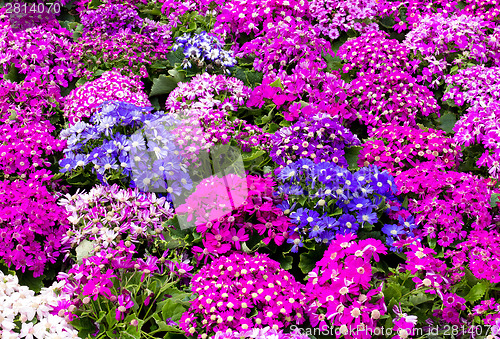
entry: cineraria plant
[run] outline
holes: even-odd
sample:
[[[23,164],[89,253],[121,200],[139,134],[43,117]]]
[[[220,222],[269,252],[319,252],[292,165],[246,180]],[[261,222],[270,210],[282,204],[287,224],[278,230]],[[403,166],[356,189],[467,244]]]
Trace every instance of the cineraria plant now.
[[[176,207],[176,212],[184,217],[196,227],[196,231],[201,234],[203,248],[196,246],[192,248],[198,260],[204,258],[205,264],[208,257],[213,258],[234,251],[240,251],[244,248],[254,250],[263,244],[268,245],[272,242],[279,246],[283,244],[288,236],[288,230],[292,226],[288,217],[286,217],[278,206],[281,200],[274,195],[274,188],[276,184],[272,179],[249,175],[243,178],[233,174],[229,174],[222,177],[215,176],[205,179],[198,184],[195,191],[187,198],[185,203]]]
[[[315,164],[330,161],[340,166],[347,167],[347,162],[344,156],[346,147],[356,146],[360,145],[359,139],[347,128],[341,125],[338,118],[332,118],[327,114],[319,112],[311,116],[301,116],[292,126],[279,129],[271,138],[270,142],[271,148],[270,155],[274,162],[281,167],[286,166],[300,159],[311,159]],[[290,112],[296,107],[292,106]],[[301,111],[306,112],[307,107]]]
[[[449,169],[456,169],[460,162],[461,158],[460,147],[456,145],[453,139],[445,137],[445,132],[440,130],[416,128],[408,126],[402,126],[393,123],[384,126],[368,133],[370,138],[364,143],[358,161],[358,166],[366,166],[373,164],[383,168],[393,175],[398,176],[401,172],[411,168],[423,162],[431,162],[437,166]]]
[[[390,72],[396,70],[403,70],[411,74],[415,71],[415,67],[418,65],[419,61],[414,61],[409,58],[410,51],[407,47],[396,40],[389,38],[389,34],[383,31],[376,30],[367,32],[356,38],[349,40],[340,46],[336,54],[343,62],[342,72],[347,73],[354,69],[356,75],[362,77],[367,73]]]
[[[492,62],[494,66],[500,62],[500,49],[490,44],[488,31],[492,31],[495,26],[493,22],[484,20],[479,17],[460,15],[433,14],[424,16],[418,21],[418,25],[407,34],[403,44],[425,63],[422,70],[422,74],[417,77],[417,81],[427,81],[433,87],[437,84],[443,83],[443,75],[452,64],[462,65],[471,62],[486,64]]]
[[[390,72],[384,72],[377,74],[372,74],[368,73],[361,77],[354,79],[350,84],[348,93],[352,98],[351,104],[353,109],[357,110],[356,115],[360,122],[372,128],[378,127],[389,122],[395,122],[401,124],[408,124],[413,127],[417,125],[417,120],[423,116],[427,116],[439,114],[439,107],[433,94],[427,87],[416,84],[416,79],[409,74],[399,70],[395,70]]]
[[[103,4],[95,9],[88,9],[80,15],[80,20],[83,27],[82,32],[83,35],[92,34],[106,34],[109,36],[116,34],[122,29],[134,29],[141,28],[143,20],[133,6],[121,3],[119,4],[107,3],[109,4]]]
[[[252,147],[265,147],[267,136],[261,129],[238,118],[234,114],[250,95],[250,89],[240,80],[222,75],[211,75],[206,73],[196,75],[189,83],[180,83],[169,95],[165,104],[166,111],[177,114],[184,121],[176,130],[176,134],[187,144],[182,147],[186,157],[196,158],[200,149],[206,150],[216,144],[227,144],[233,139],[243,151],[250,151]]]
[[[165,256],[159,257],[151,256],[137,257],[134,245],[129,241],[122,241],[114,248],[103,249],[88,258],[83,258],[81,263],[71,267],[67,273],[61,271],[58,276],[63,294],[68,296],[68,300],[59,302],[56,308],[58,314],[66,316],[83,337],[115,338],[121,333],[126,332],[137,338],[144,337],[146,332],[150,336],[162,336],[169,332],[180,333],[177,323],[185,309],[184,302],[189,295],[178,289],[180,279],[190,275],[191,266],[177,260],[167,260]]]
[[[181,48],[184,54],[185,58],[181,65],[184,69],[189,68],[194,64],[201,69],[205,69],[208,71],[215,71],[220,69],[225,73],[231,73],[227,68],[234,67],[236,63],[236,59],[233,57],[233,53],[224,50],[224,45],[222,44],[217,36],[213,36],[204,31],[198,34],[186,33],[176,39],[176,42],[172,48],[172,52]]]
[[[228,329],[240,332],[249,330],[253,328],[263,328],[268,326],[275,330],[283,329],[293,324],[300,325],[305,321],[305,311],[303,286],[297,282],[290,273],[280,268],[279,263],[262,254],[251,255],[243,253],[234,253],[228,257],[222,256],[203,268],[191,278],[191,291],[196,294],[196,298],[192,300],[189,310],[181,316],[180,325],[187,335],[193,338],[205,339],[220,331],[224,332]]]
[[[470,174],[451,171],[444,171],[430,162],[425,162],[411,169],[406,170],[396,177],[396,183],[401,193],[406,195],[408,200],[408,210],[416,216],[416,224],[421,225],[415,233],[420,238],[427,238],[429,242],[445,247],[449,246],[457,240],[464,239],[467,235],[467,231],[471,229],[478,230],[483,230],[489,227],[493,221],[490,212],[490,197],[496,190],[491,182]]]
[[[34,277],[42,276],[47,265],[54,264],[65,249],[63,238],[68,226],[67,215],[65,210],[57,205],[56,199],[47,189],[45,185],[52,177],[46,173],[34,171],[26,181],[16,180],[12,182],[8,180],[0,181],[0,194],[3,198],[0,202],[0,236],[3,240],[0,244],[0,258],[7,266],[23,272],[27,269],[33,272]]]
[[[379,27],[375,21],[376,17],[380,15],[380,10],[381,6],[380,1],[374,0],[365,0],[361,1],[347,0],[312,0],[309,6],[310,14],[314,19],[322,34],[329,37],[332,41],[338,39],[341,32],[345,32],[352,30],[363,33],[372,30],[378,30]]]
[[[289,165],[281,170],[278,177],[283,184],[277,188],[284,198],[284,202],[279,206],[292,221],[288,243],[293,244],[291,252],[297,252],[298,248],[313,242],[328,244],[334,239],[336,234],[357,233],[361,231],[371,231],[376,224],[382,219],[384,212],[399,209],[399,204],[394,195],[397,191],[393,178],[385,171],[381,172],[376,166],[365,167],[354,173],[333,163],[327,162],[316,164],[307,159],[301,159]],[[405,231],[401,228],[401,235],[413,229]]]
[[[88,80],[94,79],[105,71],[116,69],[120,69],[122,74],[127,75],[139,75],[143,78],[148,77],[147,67],[164,58],[168,51],[170,44],[170,32],[166,31],[162,31],[158,33],[153,33],[162,26],[160,26],[152,21],[146,22],[153,27],[149,28],[150,34],[142,34],[134,32],[130,28],[126,29],[120,29],[117,33],[110,36],[103,34],[94,33],[83,36],[72,46],[71,53],[71,59],[78,63],[76,75]],[[144,29],[145,32],[149,31]]]
[[[116,100],[136,105],[142,107],[151,106],[142,83],[139,78],[121,75],[117,69],[112,71],[104,72],[98,79],[88,82],[72,90],[69,95],[65,97],[63,105],[64,116],[68,119],[70,126],[82,120],[82,118],[90,118],[100,105],[106,101]]]
[[[474,277],[468,269],[454,265],[449,266],[436,251],[412,239],[397,244],[404,250],[406,259],[404,264],[395,269],[390,269],[391,273],[385,282],[383,292],[386,300],[392,299],[389,305],[394,305],[388,312],[394,324],[394,331],[399,331],[399,338],[410,338],[418,333],[419,328],[434,335],[444,335],[451,327],[456,335],[463,335],[467,337],[471,334],[485,332],[485,325],[496,332],[499,328],[494,328],[495,322],[499,322],[498,304],[492,300],[484,300],[478,303],[490,287],[489,283]]]
[[[116,247],[121,240],[130,241],[136,245],[139,250],[144,250],[152,244],[154,238],[158,237],[164,229],[163,223],[173,216],[173,210],[165,197],[158,198],[154,193],[142,193],[135,189],[122,189],[117,185],[107,187],[103,186],[95,186],[88,192],[79,192],[73,195],[67,194],[57,202],[67,210],[70,227],[65,238],[72,248],[76,248],[76,255],[81,257],[83,255],[91,255],[103,249]]]
[[[2,320],[0,327],[0,336],[5,339],[30,338],[34,338],[43,339],[47,338],[74,339],[79,339],[79,332],[68,323],[66,318],[57,314],[54,310],[59,302],[66,301],[66,296],[60,295],[60,283],[55,283],[49,287],[44,287],[38,295],[26,286],[20,285],[16,275],[6,275],[0,271],[0,297],[2,301],[0,304],[0,317]]]
[[[62,86],[66,87],[75,75],[76,65],[67,52],[73,44],[70,32],[66,29],[61,27],[57,21],[53,20],[49,22],[17,32],[13,32],[8,20],[3,20],[0,18],[0,53],[1,75],[7,75],[10,73],[13,77],[15,68],[23,80],[27,82],[33,79],[39,80],[39,86],[46,89],[55,86]],[[60,97],[58,90],[54,95],[54,99],[59,101]],[[0,10],[0,16],[6,11],[5,7]]]
[[[480,230],[476,231],[472,231],[468,234],[467,239],[456,246],[456,250],[447,250],[444,256],[452,259],[454,267],[459,270],[464,271],[468,268],[477,279],[485,279],[493,283],[500,283],[500,277],[498,273],[500,267],[500,236],[497,230]]]
[[[124,185],[128,183],[133,187],[137,187],[144,191],[159,191],[179,194],[178,190],[191,188],[191,179],[186,173],[186,164],[177,146],[176,136],[172,131],[179,123],[173,115],[167,115],[161,111],[150,113],[152,107],[139,107],[132,104],[116,101],[112,101],[103,103],[99,110],[90,118],[91,123],[79,122],[71,127],[62,131],[61,136],[67,140],[67,146],[64,152],[65,158],[60,161],[61,173],[69,172],[70,179],[83,175],[87,180],[92,180],[93,176],[89,174],[87,166],[92,168],[92,172],[96,173],[100,182],[107,184],[110,180]],[[168,186],[177,185],[174,187],[166,187],[169,180]]]
[[[306,286],[306,303],[309,307],[307,312],[312,326],[324,331],[335,332],[337,338],[351,339],[356,338],[371,338],[380,318],[384,316],[387,310],[384,300],[384,296],[381,292],[383,284],[375,279],[375,274],[378,270],[372,266],[372,259],[379,263],[381,255],[386,254],[387,250],[380,240],[368,239],[356,241],[356,235],[348,234],[346,235],[339,235],[333,240],[322,258],[308,275],[309,279]],[[331,331],[333,326],[336,331]]]

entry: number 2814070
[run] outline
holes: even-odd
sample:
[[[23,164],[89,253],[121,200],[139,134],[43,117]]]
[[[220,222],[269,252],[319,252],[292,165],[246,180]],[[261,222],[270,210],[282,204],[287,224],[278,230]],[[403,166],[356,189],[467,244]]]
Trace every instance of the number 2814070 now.
[[[30,4],[24,3],[9,3],[5,4],[6,12],[8,14],[41,14],[45,13],[50,14],[59,14],[61,11],[61,7],[59,3],[51,3],[49,2],[47,3]]]

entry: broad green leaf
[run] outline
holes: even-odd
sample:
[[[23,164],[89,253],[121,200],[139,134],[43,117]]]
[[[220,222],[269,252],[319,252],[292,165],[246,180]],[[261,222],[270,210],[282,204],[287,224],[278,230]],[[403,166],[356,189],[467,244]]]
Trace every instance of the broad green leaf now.
[[[164,319],[169,318],[173,319],[171,320],[177,322],[178,322],[185,311],[186,309],[180,304],[170,299],[168,299],[165,303],[162,308],[162,316]]]
[[[359,155],[363,147],[359,146],[355,146],[345,149],[345,158],[349,166],[348,166],[350,170],[354,170],[359,169],[358,163]]]
[[[168,94],[169,93],[177,87],[177,82],[173,77],[160,74],[159,78],[153,79],[153,87],[152,85],[151,91],[149,95],[150,97],[158,95]]]
[[[437,119],[440,123],[440,128],[446,132],[452,134],[454,133],[453,129],[455,125],[456,121],[456,118],[454,114],[450,113],[446,113],[441,116],[441,117]]]
[[[279,78],[273,82],[268,86],[273,87],[278,87],[282,89],[284,88],[281,82],[281,79]]]
[[[488,289],[490,285],[488,282],[484,281],[478,283],[474,286],[472,288],[469,292],[464,298],[468,301],[472,303],[473,303],[478,300],[481,299]]]

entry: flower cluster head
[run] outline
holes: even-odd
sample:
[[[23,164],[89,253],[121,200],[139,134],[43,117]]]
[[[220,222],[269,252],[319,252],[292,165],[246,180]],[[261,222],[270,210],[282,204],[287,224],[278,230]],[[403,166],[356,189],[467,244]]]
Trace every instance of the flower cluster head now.
[[[374,0],[365,0],[361,1],[347,0],[312,0],[309,6],[310,15],[319,23],[315,24],[319,27],[322,34],[329,37],[332,40],[339,38],[341,32],[345,32],[352,30],[363,33],[372,30],[378,30],[378,25],[374,21],[380,14],[380,1]]]
[[[282,245],[288,236],[288,231],[291,225],[289,218],[285,216],[278,206],[281,200],[274,195],[274,188],[276,184],[272,179],[249,175],[243,178],[232,173],[223,177],[213,176],[202,181],[197,186],[195,192],[186,199],[186,203],[176,207],[176,212],[181,215],[186,214],[187,221],[193,223],[196,227],[196,231],[202,234],[203,248],[195,247],[194,251],[199,253],[201,257],[205,257],[205,263],[208,256],[213,257],[235,250],[239,251],[250,237],[254,238],[258,235],[262,237],[262,242],[267,245],[272,241],[278,246]]]
[[[500,246],[500,236],[496,230],[473,230],[468,234],[467,239],[456,246],[457,250],[449,250],[445,253],[445,257],[450,257],[453,262],[454,268],[464,271],[467,266],[477,279],[485,279],[494,284],[500,282]]]
[[[303,68],[315,72],[328,67],[322,56],[324,54],[332,54],[330,43],[326,40],[320,37],[319,29],[307,21],[300,17],[293,17],[289,16],[283,19],[267,25],[267,29],[263,30],[257,37],[243,45],[235,56],[243,58],[251,56],[255,56],[253,65],[255,70],[267,74],[275,74],[286,69]]]
[[[61,253],[65,248],[63,241],[64,234],[68,228],[67,215],[66,211],[57,205],[56,199],[47,189],[45,185],[52,178],[44,170],[33,173],[26,181],[16,180],[12,182],[8,180],[0,182],[0,195],[2,199],[0,203],[0,236],[3,240],[0,244],[0,256],[5,264],[23,272],[27,269],[33,272],[34,278],[43,275],[45,266],[50,263],[55,263]]]
[[[437,166],[449,169],[453,169],[457,167],[461,159],[461,153],[460,148],[452,138],[447,138],[444,131],[417,127],[403,126],[392,123],[371,131],[369,131],[369,138],[363,145],[358,162],[359,166],[367,166],[373,164],[383,168],[393,175],[398,176],[403,171],[410,169],[423,162],[431,162]]]
[[[455,133],[454,138],[458,144],[467,147],[474,144],[481,144],[485,150],[476,163],[478,167],[486,166],[490,175],[496,179],[500,174],[500,152],[498,147],[500,140],[497,134],[498,126],[498,110],[500,106],[500,67],[485,67],[481,65],[460,70],[454,75],[448,77],[446,81],[449,86],[449,90],[443,95],[443,101],[454,102],[458,107],[467,104],[466,112],[454,126]]]
[[[173,115],[167,115],[161,111],[150,113],[152,107],[141,107],[122,102],[112,101],[105,102],[91,118],[90,123],[80,122],[61,132],[61,136],[67,140],[67,147],[64,152],[66,157],[60,161],[61,172],[72,172],[84,171],[87,165],[92,167],[92,171],[97,173],[97,178],[103,183],[107,183],[110,177],[124,181],[130,180],[131,187],[137,187],[144,191],[158,191],[172,193],[184,188],[191,189],[191,179],[186,173],[186,166],[176,143],[176,137],[172,130],[176,128],[178,121]]]
[[[114,319],[101,322],[100,326],[96,322],[95,335],[100,331],[107,331],[106,326],[110,326],[109,330],[117,328],[112,325],[122,321],[121,327],[129,325],[140,316],[144,316],[145,320],[150,319],[151,312],[158,302],[170,297],[161,290],[160,284],[170,284],[173,279],[191,276],[188,272],[192,267],[170,261],[164,257],[148,256],[136,258],[135,246],[129,242],[121,240],[116,248],[102,249],[91,256],[82,258],[81,262],[72,266],[67,273],[61,271],[57,277],[60,282],[62,293],[70,298],[66,301],[59,302],[56,309],[60,315],[64,315],[69,319],[84,318],[88,320],[102,307],[111,310]],[[139,304],[148,307],[147,312],[139,314],[135,309]],[[169,319],[165,319],[172,325],[177,326]]]
[[[0,130],[0,171],[7,177],[18,175],[20,178],[25,179],[30,174],[51,166],[50,158],[65,148],[65,142],[54,138],[52,133],[55,129],[47,120],[36,121],[25,124],[15,118],[1,125]],[[19,111],[13,111],[14,115]]]
[[[390,72],[384,72],[377,74],[368,73],[361,77],[356,78],[351,82],[347,93],[352,97],[352,108],[358,111],[356,114],[360,122],[373,128],[379,127],[389,122],[393,122],[412,126],[416,126],[417,120],[421,115],[426,116],[433,114],[439,114],[439,107],[432,93],[427,87],[417,84],[416,79],[406,72],[399,70],[395,70]]]
[[[204,31],[198,34],[185,33],[185,34],[177,38],[172,50],[175,51],[180,48],[182,49],[185,57],[183,64],[183,68],[190,68],[193,64],[201,66],[200,68],[207,67],[207,69],[221,68],[225,70],[230,67],[235,67],[236,61],[232,52],[224,50],[224,46],[216,36],[208,35],[210,34]]]
[[[410,195],[408,209],[416,218],[416,223],[423,226],[415,232],[417,236],[436,238],[439,245],[447,247],[456,240],[463,239],[467,234],[467,229],[484,230],[492,224],[492,218],[489,210],[491,194],[496,191],[493,187],[493,183],[470,174],[451,171],[445,171],[436,167],[431,162],[426,162],[405,171],[396,177],[396,183],[401,193]]]
[[[416,65],[409,57],[410,51],[407,47],[396,40],[389,38],[389,34],[383,31],[376,30],[367,32],[356,38],[349,40],[342,45],[337,52],[337,56],[344,61],[343,72],[346,73],[355,70],[357,75],[361,77],[368,73],[390,72],[397,70],[402,70],[412,74]]]
[[[279,1],[268,0],[257,2],[246,0],[236,0],[229,3],[221,8],[221,12],[216,19],[213,31],[218,34],[235,42],[242,36],[246,35],[263,36],[269,31],[273,31],[280,22],[284,24],[288,23],[295,19],[305,17],[308,12],[309,2],[304,0],[277,0]]]
[[[394,29],[400,33],[407,29],[411,30],[417,27],[421,19],[428,15],[450,15],[458,11],[457,4],[458,1],[454,0],[401,0],[397,1],[387,1],[384,11],[395,14],[394,18],[396,22]]]
[[[440,298],[434,303],[441,306],[436,307],[432,315],[444,324],[458,325],[462,323],[460,313],[466,309],[466,300],[455,293],[451,292],[452,287],[461,281],[464,273],[454,268],[447,267],[445,261],[437,257],[436,251],[423,245],[414,239],[408,239],[406,244],[400,243],[406,255],[406,262],[401,268],[408,271],[413,275],[412,280],[415,285],[416,290],[422,290],[425,294],[436,295]],[[413,316],[408,317],[400,308],[395,307],[394,311],[399,318],[395,322],[395,330],[402,329],[407,329],[409,333],[416,324],[417,317]]]
[[[316,264],[315,268],[308,274],[309,278],[306,287],[306,303],[309,307],[307,312],[312,326],[317,327],[321,330],[327,330],[331,325],[339,329],[335,331],[337,338],[343,337],[348,338],[370,338],[378,321],[387,311],[384,301],[381,284],[377,286],[372,269],[372,259],[378,262],[381,255],[386,254],[387,250],[380,240],[368,239],[356,241],[356,235],[349,234],[336,236],[321,259]],[[354,337],[351,330],[357,330]]]
[[[68,194],[58,200],[59,205],[64,207],[68,213],[68,220],[71,226],[67,233],[66,238],[73,248],[85,241],[92,243],[92,248],[89,253],[93,253],[109,247],[116,247],[120,240],[129,241],[137,245],[141,243],[147,245],[164,230],[163,223],[173,216],[173,211],[165,197],[158,198],[154,193],[141,192],[137,189],[121,189],[118,185],[106,186],[100,185],[92,188],[89,192],[80,192],[74,195]]]
[[[2,321],[0,325],[0,335],[4,338],[8,339],[23,338],[31,338],[35,337],[41,339],[56,338],[67,339],[71,338],[78,339],[78,331],[71,326],[64,317],[53,314],[54,308],[63,300],[64,296],[58,295],[57,292],[60,286],[57,283],[48,288],[44,287],[38,295],[26,286],[20,285],[17,276],[13,275],[5,275],[0,270],[0,298],[2,301],[0,304],[0,317]]]
[[[492,335],[496,335],[500,334],[500,304],[493,298],[487,300],[482,300],[478,305],[473,308],[472,317],[479,317],[483,320],[486,325],[491,325]]]
[[[268,326],[263,328],[255,328],[245,331],[241,331],[239,332],[229,329],[224,332],[220,331],[215,334],[216,335],[211,338],[216,339],[310,339],[306,334],[301,334],[299,330],[289,333],[285,333],[281,330],[277,330]]]
[[[496,46],[491,44],[488,31],[496,27],[494,23],[475,16],[461,15],[431,14],[420,19],[417,25],[407,34],[403,44],[417,56],[427,63],[418,79],[425,80],[434,84],[440,82],[444,73],[450,64],[450,57],[454,55],[456,59],[464,60],[453,60],[454,63],[472,62],[483,63],[491,62],[495,65],[500,65],[500,49]],[[433,82],[433,75],[437,77]]]
[[[205,73],[196,75],[189,83],[179,83],[177,88],[172,91],[166,101],[166,110],[172,114],[176,114],[184,121],[176,129],[176,135],[184,142],[181,146],[184,156],[195,160],[200,150],[207,150],[215,144],[227,144],[233,139],[243,151],[248,151],[252,148],[267,143],[268,136],[259,128],[233,116],[232,113],[245,103],[251,92],[250,88],[246,87],[242,81],[235,78],[222,75],[212,75]]]
[[[219,331],[225,332],[229,329],[240,332],[245,332],[254,328],[272,327],[275,331],[294,324],[301,324],[305,321],[304,316],[304,297],[303,286],[295,280],[291,274],[280,268],[279,263],[269,258],[264,254],[251,255],[244,253],[233,253],[230,257],[223,256],[202,268],[199,273],[195,274],[191,282],[191,289],[197,296],[191,303],[189,310],[181,316],[180,325],[187,335],[194,336],[203,339]]]
[[[283,168],[277,177],[284,183],[278,188],[285,200],[279,207],[290,217],[293,223],[290,236],[288,242],[293,244],[292,252],[297,252],[299,247],[303,246],[304,239],[313,239],[317,242],[328,244],[334,239],[336,234],[356,233],[363,229],[370,230],[378,223],[382,213],[388,208],[397,209],[397,203],[394,195],[397,191],[393,177],[385,171],[381,172],[376,166],[365,167],[354,173],[333,163],[327,162],[316,164],[307,159],[302,159]]]
[[[20,75],[24,77],[24,82],[36,82],[37,86],[46,89],[52,89],[53,98],[57,101],[61,98],[58,86],[64,87],[68,87],[68,82],[72,80],[75,74],[76,64],[67,52],[72,47],[72,41],[70,32],[60,26],[56,20],[52,20],[50,23],[42,24],[17,32],[13,32],[10,24],[0,24],[0,58],[1,62],[0,71],[3,75],[7,75],[13,66],[17,68]]]
[[[117,3],[118,4],[109,3],[100,6],[96,9],[91,9],[87,10],[81,14],[80,19],[83,26],[82,34],[86,35],[89,34],[93,35],[100,34],[105,34],[109,36],[113,35],[124,29],[137,29],[142,27],[143,20],[133,6],[129,4]]]
[[[65,116],[69,121],[70,126],[82,120],[82,118],[89,118],[95,113],[100,105],[105,102],[114,100],[121,101],[142,107],[151,106],[140,79],[121,75],[117,70],[103,73],[98,79],[88,82],[72,91],[65,99],[63,111]]]
[[[340,120],[320,112],[310,116],[302,116],[291,127],[284,127],[279,130],[272,136],[270,142],[272,148],[270,154],[271,158],[281,167],[286,166],[300,159],[308,159],[316,163],[322,163],[327,161],[331,161],[340,166],[347,167],[347,162],[344,156],[345,152],[345,148],[360,145],[359,139],[347,128],[341,125]]]

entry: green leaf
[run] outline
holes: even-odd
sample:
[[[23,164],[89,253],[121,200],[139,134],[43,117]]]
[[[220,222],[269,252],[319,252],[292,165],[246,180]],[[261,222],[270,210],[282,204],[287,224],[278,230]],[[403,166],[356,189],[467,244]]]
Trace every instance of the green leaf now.
[[[293,258],[292,256],[284,255],[282,251],[277,261],[280,263],[281,268],[285,270],[289,270],[292,268]]]
[[[5,80],[9,80],[13,82],[17,82],[19,77],[18,76],[18,71],[14,64],[11,64],[9,68],[9,71],[4,77]]]
[[[432,299],[434,298],[429,295],[421,292],[414,295],[410,295],[409,299],[409,303],[413,306],[419,305],[428,301],[434,300]]]
[[[500,200],[499,198],[500,194],[496,193],[493,193],[490,199],[490,205],[492,208],[497,206],[497,204]]]
[[[281,79],[279,78],[273,82],[268,86],[273,87],[278,87],[282,89],[284,89],[283,84],[282,86]]]
[[[491,285],[488,282],[484,281],[478,283],[474,286],[472,288],[466,296],[464,297],[466,301],[473,303],[478,300],[481,299]]]
[[[172,51],[168,53],[167,53],[166,57],[167,59],[170,63],[173,68],[174,66],[175,68],[176,64],[181,64],[185,58],[184,53],[182,49],[177,49],[176,51]]]
[[[252,161],[265,154],[266,154],[266,152],[262,150],[254,149],[253,148],[251,152],[242,152],[242,158],[244,162],[247,162]]]
[[[354,146],[349,148],[345,149],[345,155],[346,160],[349,165],[348,167],[350,170],[354,170],[359,169],[358,163],[359,155],[363,147],[359,146]]]
[[[106,327],[110,329],[114,327],[117,322],[116,317],[116,307],[114,307],[114,308],[110,310],[106,316],[107,325]]]
[[[401,291],[402,287],[394,284],[390,284],[385,288],[383,290],[384,298],[387,300],[391,300],[393,297],[395,300],[399,300],[399,297],[400,299],[402,295]]]
[[[153,79],[153,87],[152,85],[151,91],[149,95],[150,97],[158,95],[168,94],[169,93],[177,87],[177,82],[173,77],[160,74],[159,78]]]
[[[186,78],[186,72],[184,71],[180,71],[176,69],[172,69],[167,72],[173,77],[175,81],[179,82],[183,82]]]
[[[446,113],[441,116],[441,117],[437,119],[440,123],[440,128],[448,133],[452,134],[454,133],[453,129],[455,125],[456,121],[456,116],[452,113]]]
[[[178,303],[170,299],[168,299],[165,303],[162,308],[162,316],[164,319],[169,318],[173,319],[171,320],[177,322],[181,319],[182,314],[186,311],[185,307]]]
[[[321,259],[322,255],[322,254],[317,251],[313,250],[309,250],[308,252],[300,254],[299,260],[299,264],[298,265],[302,273],[306,274],[306,275],[313,270],[316,265],[317,262]]]

